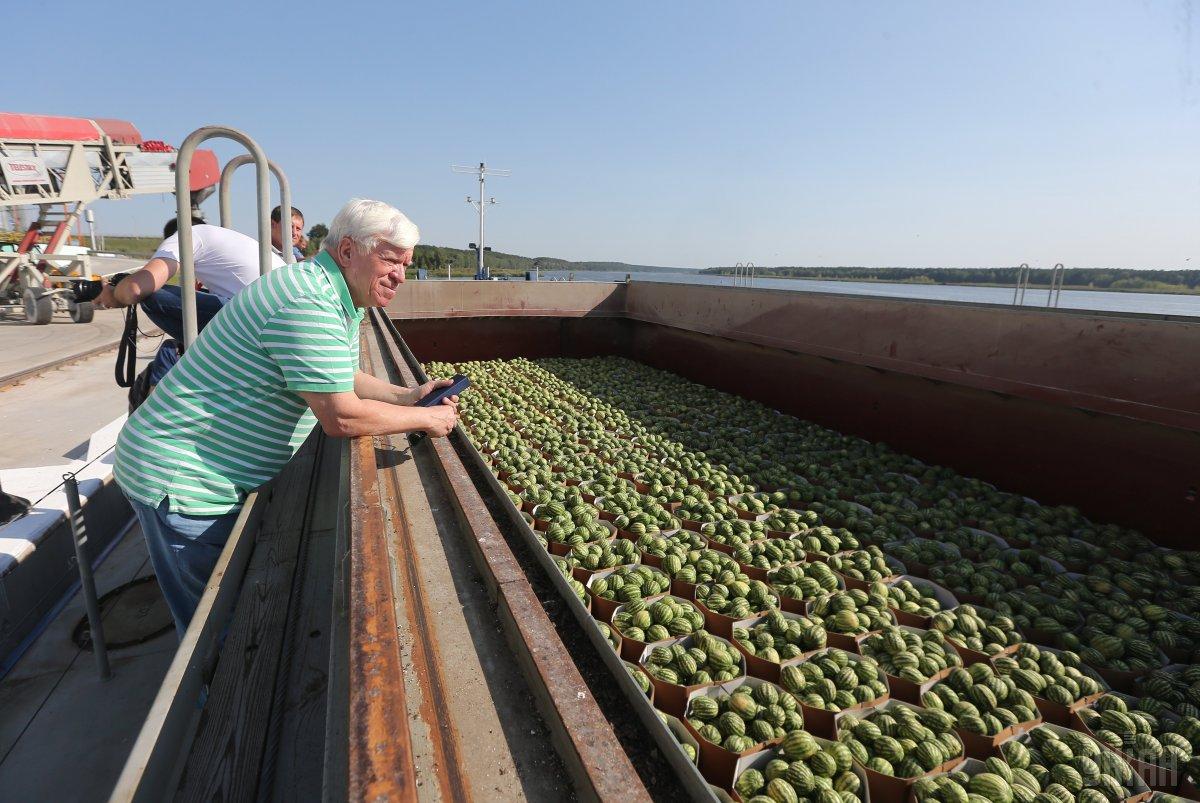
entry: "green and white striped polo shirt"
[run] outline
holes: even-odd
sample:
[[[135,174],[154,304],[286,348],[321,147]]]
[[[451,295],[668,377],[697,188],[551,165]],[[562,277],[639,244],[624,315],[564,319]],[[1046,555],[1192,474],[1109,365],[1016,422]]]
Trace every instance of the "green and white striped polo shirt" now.
[[[127,422],[117,442],[114,475],[121,488],[132,498],[155,507],[167,496],[171,512],[214,517],[237,509],[249,492],[276,476],[310,434],[317,421],[298,392],[352,392],[359,358],[359,327],[364,311],[355,307],[339,268],[328,253],[322,252],[314,259],[274,270],[237,294],[205,328],[198,339]]]

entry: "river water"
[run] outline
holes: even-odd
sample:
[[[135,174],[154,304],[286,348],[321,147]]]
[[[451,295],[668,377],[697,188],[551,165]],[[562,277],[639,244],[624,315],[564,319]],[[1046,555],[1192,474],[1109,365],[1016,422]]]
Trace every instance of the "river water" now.
[[[803,292],[819,292],[1011,305],[1013,301],[1013,288],[840,281],[803,279],[755,278],[754,288],[775,289]],[[1104,291],[1062,290],[1059,307],[1086,310],[1160,314],[1200,317],[1200,295],[1181,295]],[[646,273],[632,273],[633,281],[649,281],[726,286],[733,286],[733,277],[695,273]],[[625,280],[624,272],[581,272],[574,273],[575,281],[611,282]],[[1030,289],[1025,294],[1024,307],[1046,307],[1048,293],[1045,289]],[[566,280],[569,275],[559,272],[542,272],[541,280]]]

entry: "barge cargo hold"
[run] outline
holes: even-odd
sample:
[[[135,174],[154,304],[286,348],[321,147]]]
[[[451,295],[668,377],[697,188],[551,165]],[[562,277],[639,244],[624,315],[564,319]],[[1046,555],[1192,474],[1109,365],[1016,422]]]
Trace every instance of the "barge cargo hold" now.
[[[521,523],[469,440],[461,433],[411,447],[400,437],[337,441],[316,434],[276,482],[251,496],[114,791],[114,800],[221,799],[694,799],[721,795],[684,758],[652,712],[597,630],[566,602],[571,589]],[[620,356],[735,394],[1051,504],[1074,504],[1090,519],[1137,528],[1164,546],[1189,547],[1200,524],[1200,373],[1186,370],[1200,346],[1200,320],[663,284],[411,282],[384,313],[372,313],[363,325],[363,369],[408,385],[419,381],[422,362],[508,358]]]

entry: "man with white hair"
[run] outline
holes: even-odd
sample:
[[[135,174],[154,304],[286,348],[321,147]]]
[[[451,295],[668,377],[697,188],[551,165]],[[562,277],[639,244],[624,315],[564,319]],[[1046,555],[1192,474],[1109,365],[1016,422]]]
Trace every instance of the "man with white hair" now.
[[[404,281],[420,232],[403,213],[380,201],[352,200],[333,219],[321,252],[312,259],[272,271],[236,295],[210,323],[145,403],[129,418],[117,441],[114,476],[139,518],[158,580],[182,637],[247,494],[277,475],[319,422],[328,436],[341,437],[424,431],[433,436],[446,436],[457,423],[457,396],[432,409],[411,406],[434,388],[450,385],[450,380],[434,380],[414,390],[396,386],[358,370],[359,326],[366,307],[387,305]]]

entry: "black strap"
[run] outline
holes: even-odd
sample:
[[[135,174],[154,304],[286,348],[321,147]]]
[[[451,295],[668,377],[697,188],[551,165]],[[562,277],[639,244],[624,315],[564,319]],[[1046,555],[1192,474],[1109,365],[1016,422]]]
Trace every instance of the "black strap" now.
[[[115,373],[116,382],[119,387],[128,388],[132,386],[135,380],[136,372],[138,324],[137,315],[137,304],[127,307],[124,329],[119,342]]]

